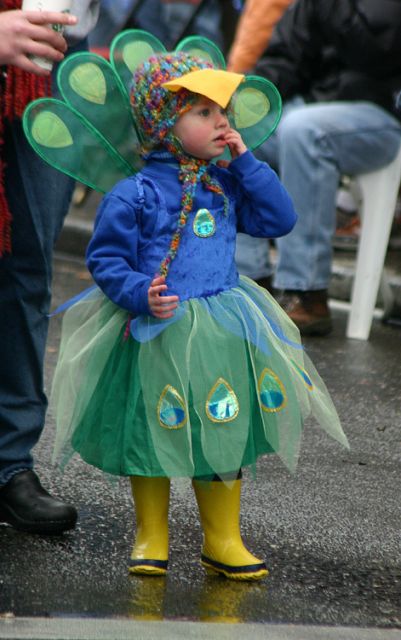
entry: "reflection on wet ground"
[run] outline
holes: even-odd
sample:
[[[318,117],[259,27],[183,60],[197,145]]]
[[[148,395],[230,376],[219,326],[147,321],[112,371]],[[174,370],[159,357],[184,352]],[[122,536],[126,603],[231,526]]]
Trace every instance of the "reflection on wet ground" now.
[[[271,574],[261,583],[236,583],[206,576],[199,563],[201,536],[195,501],[189,485],[173,485],[170,519],[171,549],[168,578],[128,577],[127,564],[134,531],[134,517],[127,480],[112,482],[77,459],[72,461],[62,476],[50,463],[54,433],[51,415],[36,453],[37,468],[45,486],[53,493],[77,505],[80,515],[77,529],[61,538],[39,537],[19,533],[7,527],[0,527],[0,615],[9,612],[19,616],[70,616],[125,617],[140,620],[180,619],[215,622],[265,622],[390,627],[401,627],[401,559],[400,528],[401,482],[399,376],[400,332],[376,323],[369,342],[348,341],[344,338],[345,316],[337,315],[334,335],[321,341],[310,340],[306,347],[332,392],[352,448],[348,453],[311,427],[306,434],[297,475],[290,476],[279,461],[269,456],[259,464],[256,482],[245,472],[242,517],[243,536],[251,550],[266,559]],[[91,284],[82,263],[57,261],[55,306]],[[51,324],[46,373],[48,386],[56,361],[61,319],[57,316]]]
[[[286,622],[297,623],[401,627],[401,571],[394,567],[366,562],[361,566],[300,553],[299,549],[276,545],[264,548],[264,555],[269,558],[270,576],[260,583],[235,583],[216,577],[207,577],[198,563],[197,552],[200,546],[200,533],[191,515],[185,523],[174,517],[175,528],[182,540],[172,548],[168,578],[127,576],[126,565],[132,535],[124,524],[120,508],[108,514],[101,509],[87,510],[77,531],[62,538],[40,538],[17,533],[9,528],[0,527],[0,594],[0,613],[11,612],[18,616],[67,616],[124,617],[140,620],[180,619],[210,622]],[[195,534],[181,529],[194,526]]]

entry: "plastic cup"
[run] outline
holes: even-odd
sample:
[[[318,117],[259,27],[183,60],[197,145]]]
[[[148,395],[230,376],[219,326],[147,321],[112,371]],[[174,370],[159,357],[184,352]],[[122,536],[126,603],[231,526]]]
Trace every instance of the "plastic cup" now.
[[[22,10],[31,11],[48,11],[64,13],[70,13],[72,5],[72,0],[23,0],[22,6]],[[34,63],[43,68],[50,71],[53,66],[53,61],[49,60],[49,59],[37,56],[31,56],[31,59]],[[56,24],[49,25],[56,31],[62,33],[64,29],[64,25]]]

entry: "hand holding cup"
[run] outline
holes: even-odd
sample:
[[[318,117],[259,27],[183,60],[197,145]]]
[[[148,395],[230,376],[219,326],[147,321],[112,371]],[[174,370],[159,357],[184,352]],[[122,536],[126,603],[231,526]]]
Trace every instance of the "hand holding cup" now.
[[[72,0],[24,0],[22,10],[0,12],[0,64],[10,64],[39,75],[48,75],[54,63],[63,59],[67,45],[62,33],[65,26],[73,26],[77,21],[76,17],[69,14]]]

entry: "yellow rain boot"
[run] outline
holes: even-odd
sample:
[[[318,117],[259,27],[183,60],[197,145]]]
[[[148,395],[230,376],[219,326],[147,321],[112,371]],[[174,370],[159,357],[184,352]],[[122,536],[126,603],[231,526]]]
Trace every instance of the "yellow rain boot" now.
[[[170,479],[162,477],[153,478],[137,476],[131,476],[131,485],[136,513],[136,537],[130,560],[129,572],[133,574],[160,576],[166,574],[168,562],[168,517],[170,486]]]
[[[216,481],[210,482],[194,481],[193,484],[200,514],[204,537],[201,561],[208,572],[221,574],[232,580],[257,580],[265,577],[268,573],[265,563],[251,554],[245,547],[241,538],[239,522],[241,481],[236,479],[228,486],[222,482]]]

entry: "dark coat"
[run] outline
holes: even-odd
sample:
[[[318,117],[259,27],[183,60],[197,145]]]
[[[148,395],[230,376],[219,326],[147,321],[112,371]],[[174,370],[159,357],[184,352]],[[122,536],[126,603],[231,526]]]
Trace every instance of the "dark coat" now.
[[[295,0],[277,25],[268,47],[257,65],[256,72],[272,81],[278,88],[285,101],[295,95],[302,95],[308,102],[361,100],[375,102],[401,119],[401,114],[395,107],[395,100],[401,89],[401,0]]]

